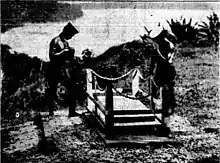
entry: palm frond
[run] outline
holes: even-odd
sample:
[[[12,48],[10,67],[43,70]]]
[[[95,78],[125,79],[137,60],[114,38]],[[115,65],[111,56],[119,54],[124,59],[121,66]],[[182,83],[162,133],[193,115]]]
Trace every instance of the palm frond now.
[[[188,23],[188,26],[191,26],[192,20],[192,19],[191,17]]]
[[[186,19],[184,17],[182,24],[185,25],[186,23]]]

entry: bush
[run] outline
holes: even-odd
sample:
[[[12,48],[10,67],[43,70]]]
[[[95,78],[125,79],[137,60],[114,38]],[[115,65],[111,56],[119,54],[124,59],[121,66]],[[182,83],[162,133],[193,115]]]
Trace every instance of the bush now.
[[[17,109],[22,110],[26,109],[30,109],[36,106],[36,104],[43,104],[38,99],[42,99],[42,95],[41,91],[45,85],[45,78],[47,66],[47,62],[45,62],[36,57],[32,58],[25,54],[21,53],[12,52],[8,45],[1,45],[1,63],[2,67],[1,68],[3,73],[2,86],[1,106],[1,110],[2,116],[14,116],[13,112],[14,113]],[[34,100],[37,99],[38,101]]]
[[[219,44],[219,34],[220,24],[218,16],[214,12],[209,16],[207,16],[208,22],[209,23],[204,22],[204,20],[201,24],[197,25],[199,26],[198,39],[198,44],[205,46],[210,46],[215,45],[217,47]]]
[[[192,22],[192,18],[190,19],[188,23],[187,23],[185,18],[181,17],[180,20],[175,19],[177,20],[172,19],[169,21],[167,20],[168,23],[172,31],[175,35],[177,38],[177,40],[179,43],[194,44],[197,42],[197,38],[198,30],[196,27],[197,23],[196,22],[193,26]]]

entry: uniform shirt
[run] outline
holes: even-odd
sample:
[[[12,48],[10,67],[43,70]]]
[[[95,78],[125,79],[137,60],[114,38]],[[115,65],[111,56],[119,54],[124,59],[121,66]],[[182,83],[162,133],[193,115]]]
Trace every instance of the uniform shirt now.
[[[51,42],[50,41],[49,57],[51,62],[61,62],[65,60],[66,58],[65,59],[64,54],[66,52],[61,53],[62,51],[66,49],[70,49],[70,47],[67,41],[65,40],[61,40],[60,36],[56,36],[58,37],[53,38]]]
[[[62,78],[66,78],[68,76],[69,79],[72,70],[74,66],[75,66],[73,61],[74,55],[74,49],[70,48],[70,47],[67,41],[60,38],[60,36],[56,36],[58,37],[53,38],[50,43],[49,52],[50,63],[49,66],[49,73]],[[64,50],[66,49],[67,51]]]
[[[49,54],[50,62],[50,70],[53,72],[55,72],[55,75],[62,74],[61,76],[65,76],[68,75],[68,77],[73,76],[71,77],[78,78],[79,73],[83,67],[83,62],[81,58],[76,56],[74,56],[75,50],[69,46],[68,42],[65,40],[61,40],[61,39],[58,35],[57,37],[53,38],[50,44]],[[68,49],[70,51],[64,51],[64,49]]]

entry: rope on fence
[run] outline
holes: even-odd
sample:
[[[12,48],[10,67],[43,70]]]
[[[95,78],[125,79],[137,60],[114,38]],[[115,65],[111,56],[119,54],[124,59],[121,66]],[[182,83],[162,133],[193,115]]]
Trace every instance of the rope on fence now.
[[[113,88],[119,95],[129,99],[135,100],[139,100],[144,99],[150,96],[152,94],[145,95],[147,96],[138,97],[134,97],[126,95],[118,91],[117,89]]]
[[[139,100],[144,99],[150,96],[151,94],[146,95],[141,97],[134,97],[126,95],[118,91],[117,89],[113,88],[118,94],[126,98],[134,100]],[[148,80],[151,76],[150,74],[145,80]]]
[[[97,77],[104,80],[112,81],[116,81],[126,77],[131,74],[134,70],[138,70],[135,68],[133,69],[132,69],[125,74],[119,77],[114,78],[110,78],[102,76],[97,73],[93,70],[91,68],[91,72]]]
[[[112,78],[104,77],[96,73],[94,70],[90,69],[91,70],[91,74],[92,72],[95,76],[104,80],[112,81],[116,81],[124,78],[131,74],[132,72],[136,70],[137,71],[137,70],[136,68],[131,70],[125,74],[121,76],[116,78]],[[113,88],[118,94],[126,98],[134,100],[139,100],[144,99],[150,96],[152,94],[145,95],[147,96],[138,97],[134,97],[126,95],[118,91],[117,89]],[[143,80],[148,80],[151,76],[150,74],[148,77]],[[134,77],[135,76],[137,72],[136,71],[135,73]],[[90,81],[89,81],[90,83],[92,82]]]

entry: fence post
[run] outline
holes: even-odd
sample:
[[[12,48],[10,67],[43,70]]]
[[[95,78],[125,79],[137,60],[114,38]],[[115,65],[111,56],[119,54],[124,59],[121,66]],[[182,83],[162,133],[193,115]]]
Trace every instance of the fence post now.
[[[90,69],[85,70],[87,71],[87,78],[86,76],[87,80],[86,82],[87,84],[87,91],[91,96],[93,92],[92,89],[92,82],[91,84],[92,80],[92,74]],[[93,104],[91,100],[90,101],[89,97],[87,97],[87,107],[91,112],[93,109]]]
[[[139,70],[137,69],[136,69],[133,75],[132,84],[132,95],[135,96],[138,91],[140,91],[139,85],[140,83],[140,78],[143,79],[143,78]]]
[[[112,138],[113,134],[113,125],[114,127],[113,116],[114,116],[113,113],[113,91],[112,89],[113,87],[111,82],[105,82],[107,83],[106,96],[106,103],[105,110],[106,108],[105,123],[105,129],[106,135],[108,138]]]
[[[94,110],[94,111],[97,116],[98,112],[98,109],[97,105],[93,106],[95,107]],[[98,100],[97,94],[93,94],[93,97],[97,102]]]
[[[151,110],[153,110],[154,112],[155,108],[155,104],[153,100],[154,99],[153,95],[155,90],[154,91],[154,87],[153,89],[154,85],[153,82],[151,78],[149,78],[149,83],[150,97],[150,106]]]

